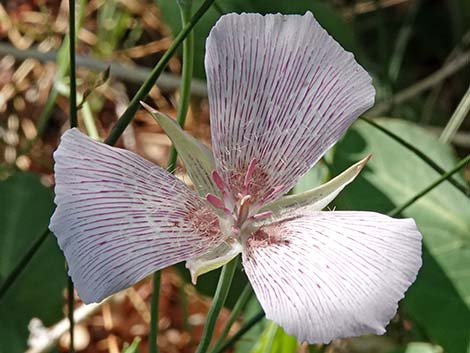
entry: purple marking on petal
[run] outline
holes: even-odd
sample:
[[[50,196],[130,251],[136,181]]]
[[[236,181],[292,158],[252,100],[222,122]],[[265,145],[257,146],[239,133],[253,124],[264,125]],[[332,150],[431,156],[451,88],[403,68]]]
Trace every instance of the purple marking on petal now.
[[[249,194],[253,196],[253,203],[259,202],[274,186],[283,185],[283,189],[263,200],[271,201],[291,188],[302,175],[339,139],[358,116],[373,104],[374,92],[370,77],[355,61],[353,55],[344,51],[320,26],[308,12],[305,16],[285,15],[230,14],[221,17],[209,36],[206,46],[206,66],[211,116],[212,143],[218,172],[235,200],[238,194],[247,194],[245,179],[252,159],[258,160],[251,179],[256,178],[261,182],[252,189],[250,184]]]
[[[211,210],[207,202],[165,170],[128,151],[107,146],[90,139],[75,129],[65,133],[55,154],[56,201],[57,207],[51,220],[50,228],[55,234],[68,262],[70,274],[80,296],[87,303],[99,301],[111,294],[129,286],[158,269],[204,254],[213,246],[222,242],[217,216]]]

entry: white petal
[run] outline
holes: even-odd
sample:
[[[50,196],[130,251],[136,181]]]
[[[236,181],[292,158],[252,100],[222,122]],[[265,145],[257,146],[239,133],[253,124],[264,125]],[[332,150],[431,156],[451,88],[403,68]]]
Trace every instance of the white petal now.
[[[55,234],[68,262],[70,275],[82,300],[87,303],[97,302],[110,295],[133,284],[158,269],[201,255],[220,242],[220,231],[217,217],[208,207],[204,200],[163,169],[128,151],[108,146],[92,140],[73,128],[65,133],[55,154],[56,202],[57,208],[51,220],[50,228]]]
[[[337,338],[356,336],[368,333],[382,334],[397,309],[397,303],[414,280],[421,265],[421,235],[412,219],[394,219],[380,214],[368,212],[333,212],[315,212],[260,228],[247,242],[243,254],[243,262],[247,275],[268,318],[274,321],[301,341],[305,340],[312,343],[326,343]]]
[[[273,188],[282,188],[270,197],[270,201],[290,189],[296,182],[344,133],[360,114],[372,106],[375,93],[370,76],[356,62],[352,54],[347,52],[321,28],[310,12],[303,16],[291,15],[230,14],[221,17],[207,39],[205,64],[208,82],[213,148],[218,170],[235,193],[241,189],[248,166],[253,159],[257,160],[250,193],[259,199]]]

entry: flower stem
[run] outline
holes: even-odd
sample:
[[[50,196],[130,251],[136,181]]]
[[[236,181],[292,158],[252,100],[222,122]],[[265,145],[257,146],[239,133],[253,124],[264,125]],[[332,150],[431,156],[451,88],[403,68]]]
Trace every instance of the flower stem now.
[[[215,353],[222,353],[233,346],[238,340],[240,338],[247,332],[262,319],[266,316],[263,310],[260,310],[258,313],[249,320],[232,336],[225,342],[223,346],[221,346],[217,351],[216,349]]]
[[[224,329],[212,348],[211,353],[216,352],[219,347],[220,347],[227,336],[230,329],[237,318],[241,310],[245,307],[253,292],[250,283],[247,283],[240,296],[234,306],[232,310],[229,318],[226,325],[225,325]]]
[[[69,353],[73,353],[75,352],[74,337],[74,328],[75,324],[74,319],[74,285],[71,279],[67,273],[67,303],[68,311],[69,331],[69,335],[70,339],[69,344]],[[66,266],[66,274],[68,271],[68,266]]]
[[[193,32],[189,31],[183,42],[183,64],[180,94],[180,102],[177,115],[177,121],[182,128],[184,125],[189,105],[193,67],[193,49],[194,45]],[[157,342],[158,330],[159,302],[159,297],[161,277],[161,271],[156,271],[153,276],[153,292],[151,302],[151,317],[149,343],[149,353],[158,353],[158,346]],[[184,29],[190,24],[191,14],[191,1],[178,1],[180,9],[182,24]],[[170,154],[167,169],[170,173],[174,173],[176,166],[177,152],[173,144],[170,150]]]
[[[180,101],[177,114],[177,121],[182,128],[185,122],[188,110],[190,99],[191,84],[193,71],[194,40],[193,31],[191,31],[183,42],[183,63],[181,84],[180,93]],[[187,26],[190,20],[191,10],[191,1],[178,1],[180,9],[181,19],[183,27]],[[170,150],[170,154],[167,169],[170,172],[174,172],[175,168],[176,168],[177,154],[176,148],[172,145]]]
[[[77,109],[77,103],[76,98],[77,94],[76,79],[76,56],[75,58],[76,50],[76,25],[75,21],[76,17],[75,4],[75,0],[69,0],[69,55],[70,67],[69,71],[70,81],[70,95],[69,99],[70,105],[70,126],[73,128],[78,126]],[[74,309],[74,285],[69,275],[67,275],[67,293],[68,317],[70,326],[69,331],[70,338],[69,349],[69,353],[75,353],[74,344],[74,319],[73,315]],[[68,266],[66,266],[67,270]]]
[[[149,353],[158,353],[157,337],[158,331],[159,308],[159,304],[161,277],[161,271],[156,271],[153,276],[153,291],[151,299],[151,320],[150,324],[149,345]]]
[[[439,174],[443,175],[447,172],[425,154],[414,146],[403,139],[388,129],[378,124],[374,121],[368,118],[364,117],[360,117],[360,119],[387,135],[412,152],[421,159],[425,162]],[[453,186],[462,192],[465,196],[470,196],[470,189],[462,185],[454,178],[451,177],[447,179]]]
[[[219,279],[219,280],[213,299],[212,303],[207,316],[207,320],[204,329],[201,340],[196,353],[206,353],[213,335],[217,319],[227,297],[234,273],[238,263],[238,256],[223,266]]]
[[[141,100],[145,98],[166,66],[172,56],[176,51],[179,46],[188,35],[192,29],[209,8],[215,0],[205,0],[204,2],[188,23],[180,32],[176,37],[172,44],[168,49],[154,68],[147,80],[146,80],[132,99],[129,105],[112,130],[105,142],[109,144],[114,145],[117,140],[131,121],[138,109]]]
[[[396,216],[423,196],[432,190],[440,184],[446,180],[448,180],[451,176],[457,172],[462,168],[468,163],[470,163],[470,155],[469,155],[463,159],[451,170],[445,173],[438,179],[420,192],[418,193],[403,204],[397,207],[388,213],[389,216]]]
[[[37,251],[47,238],[50,233],[49,229],[47,228],[33,244],[30,248],[6,278],[3,282],[0,287],[0,301],[4,295],[23,271],[36,253]]]
[[[76,37],[75,33],[76,29],[75,18],[75,0],[69,0],[69,55],[70,67],[69,71],[70,81],[70,95],[69,99],[70,105],[70,123],[72,128],[78,126],[77,117],[77,110],[76,91],[77,93],[76,84],[76,59],[75,55],[76,41]]]

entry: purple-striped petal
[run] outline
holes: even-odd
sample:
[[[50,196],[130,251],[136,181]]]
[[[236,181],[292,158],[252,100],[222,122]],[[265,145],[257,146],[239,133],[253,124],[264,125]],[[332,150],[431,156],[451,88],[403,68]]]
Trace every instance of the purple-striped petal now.
[[[243,262],[246,273],[268,318],[274,321],[301,341],[313,343],[326,343],[337,338],[356,336],[368,333],[383,334],[386,326],[396,312],[398,302],[415,279],[421,264],[421,235],[412,219],[394,219],[380,214],[368,212],[332,212],[313,212],[306,215],[289,219],[260,228],[247,240],[243,254]]]
[[[310,12],[303,16],[291,15],[230,14],[221,17],[207,39],[205,64],[208,82],[213,148],[218,170],[236,198],[238,193],[243,194],[245,179],[250,163],[256,159],[249,186],[252,203],[275,190],[264,202],[271,201],[291,188],[296,182],[344,133],[360,114],[372,106],[375,93],[370,76],[356,62],[352,54],[347,52],[321,28]]]
[[[58,149],[54,154],[56,186],[56,211],[51,219],[50,228],[55,234],[67,260],[71,277],[82,300],[87,303],[96,302],[135,283],[156,270],[203,254],[221,241],[218,219],[204,200],[165,170],[128,151],[108,146],[90,139],[76,129],[72,129],[64,134]]]

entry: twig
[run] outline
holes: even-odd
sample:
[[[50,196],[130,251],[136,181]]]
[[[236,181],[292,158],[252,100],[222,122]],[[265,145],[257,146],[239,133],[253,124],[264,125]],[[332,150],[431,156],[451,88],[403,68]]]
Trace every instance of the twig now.
[[[378,104],[372,109],[367,112],[365,116],[372,117],[381,115],[385,113],[394,105],[402,103],[433,87],[463,68],[470,63],[470,51],[466,51],[459,56],[457,58],[424,79],[399,92],[389,100]]]
[[[51,351],[56,345],[61,336],[67,332],[70,328],[69,319],[65,318],[49,328],[44,328],[37,318],[32,320],[29,325],[30,333],[30,338],[27,340],[30,347],[25,353],[45,353]],[[75,324],[82,322],[92,315],[98,312],[104,304],[108,302],[110,297],[102,302],[97,304],[82,305],[73,312],[73,316]]]
[[[141,84],[150,76],[151,70],[140,66],[121,63],[115,60],[107,61],[100,60],[86,56],[76,55],[76,63],[78,67],[87,68],[94,71],[103,72],[109,68],[111,76],[124,80],[131,83]],[[0,55],[11,55],[20,60],[24,60],[31,58],[44,62],[57,61],[58,55],[57,51],[42,52],[34,48],[22,50],[16,48],[10,44],[4,43],[0,43]],[[175,90],[180,87],[181,78],[173,74],[163,72],[160,76],[156,83],[160,89],[167,92]],[[196,96],[203,97],[207,97],[207,86],[204,81],[193,79],[191,86],[191,93]]]

